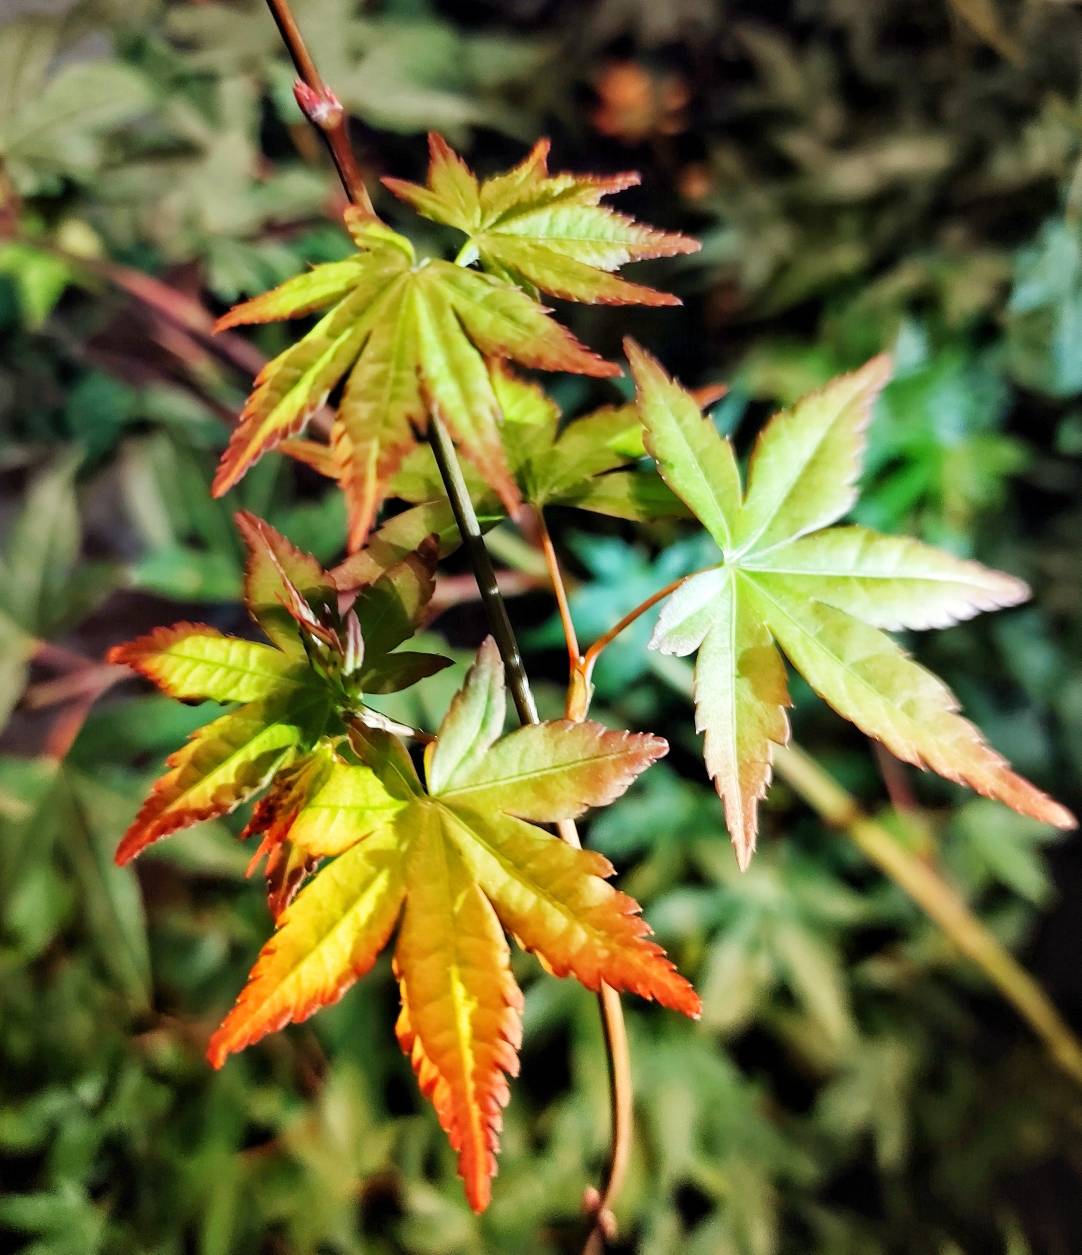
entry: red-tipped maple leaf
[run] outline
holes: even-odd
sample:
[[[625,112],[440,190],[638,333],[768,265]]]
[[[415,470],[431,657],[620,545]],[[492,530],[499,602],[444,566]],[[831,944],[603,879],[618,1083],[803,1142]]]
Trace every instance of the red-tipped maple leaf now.
[[[654,468],[640,465],[645,456],[642,427],[636,404],[606,405],[561,426],[558,405],[538,383],[520,377],[504,362],[490,362],[491,380],[503,414],[500,432],[507,462],[523,500],[536,507],[564,506],[634,521],[691,516],[685,504],[672,492]],[[391,481],[389,495],[413,503],[422,504],[436,516],[436,504],[446,492],[430,447],[420,444],[407,455]],[[331,479],[336,477],[332,447],[314,440],[290,440],[282,450]],[[497,522],[505,513],[499,499],[468,465],[463,474],[477,513],[488,523]],[[707,386],[692,394],[703,404],[711,404],[726,392],[723,386]],[[407,525],[401,514],[380,529],[381,533]],[[443,530],[434,521],[429,531]]]
[[[201,728],[168,761],[169,770],[155,785],[117,850],[117,861],[124,864],[152,842],[198,821],[227,813],[271,784],[271,794],[252,820],[251,831],[265,832],[273,899],[281,904],[300,880],[288,850],[279,848],[298,781],[311,788],[320,745],[344,736],[354,721],[386,722],[364,704],[365,694],[393,692],[449,665],[446,658],[396,648],[411,635],[432,596],[437,545],[433,537],[422,541],[418,549],[393,558],[384,571],[368,569],[362,582],[328,573],[259,518],[241,513],[237,522],[250,553],[245,580],[245,602],[272,644],[230,637],[209,626],[182,622],[112,648],[109,661],[130,666],[175,699],[242,704]]]
[[[486,270],[526,287],[572,301],[620,304],[679,305],[677,297],[625,280],[613,273],[626,263],[696,251],[701,245],[691,238],[644,225],[601,204],[602,198],[636,185],[640,178],[635,172],[601,176],[548,172],[549,140],[539,141],[521,163],[507,172],[481,182],[439,135],[429,135],[430,163],[426,187],[390,177],[383,180],[388,188],[426,217],[459,230],[469,238],[461,259],[478,260]]]
[[[915,662],[882,629],[943,627],[990,609],[1015,605],[1030,595],[1023,581],[908,539],[881,535],[864,528],[831,526],[855,504],[867,428],[875,398],[890,377],[890,359],[880,356],[771,418],[754,446],[744,490],[733,449],[701,413],[697,402],[634,342],[626,341],[648,446],[667,484],[698,518],[722,551],[719,565],[687,578],[666,603],[650,647],[675,655],[697,654],[694,685],[697,729],[705,734],[705,761],[721,798],[740,865],[745,868],[755,848],[758,806],[771,780],[773,747],[789,740],[787,675],[780,650],[833,708],[904,761],[932,770],[1039,820],[1061,827],[1074,826],[1072,813],[1015,772],[959,712],[957,699],[939,678]]]
[[[390,478],[433,412],[445,421],[461,449],[512,512],[520,500],[499,439],[500,406],[491,382],[485,358],[510,358],[526,366],[602,376],[618,374],[620,369],[593,354],[516,285],[439,259],[417,260],[409,240],[350,208],[344,219],[360,251],[355,258],[319,266],[235,308],[218,321],[218,329],[301,316],[328,308],[312,330],[261,370],[219,467],[212,491],[219,496],[231,488],[263,453],[300,432],[338,384],[345,381],[332,432],[334,466],[349,506],[351,545],[360,546],[371,527]]]
[[[488,1204],[508,1077],[517,1071],[521,998],[510,971],[505,928],[558,975],[571,974],[590,988],[626,989],[693,1016],[700,1010],[697,996],[654,942],[635,902],[606,883],[613,869],[600,854],[573,848],[534,825],[577,816],[589,807],[608,804],[668,747],[654,736],[610,731],[594,723],[557,722],[528,726],[502,737],[506,700],[502,663],[491,639],[483,647],[425,756],[424,784],[399,740],[383,731],[362,730],[351,736],[352,755],[342,751],[320,771],[304,800],[274,812],[291,847],[312,861],[334,856],[282,914],[277,930],[260,955],[240,999],[212,1038],[207,1054],[215,1066],[254,1041],[337,1000],[375,961],[402,913],[394,965],[403,995],[397,1035],[456,1152],[470,1205],[479,1211]]]
[[[625,280],[613,273],[625,263],[693,251],[699,244],[685,236],[645,226],[600,204],[603,197],[637,183],[637,175],[591,176],[547,173],[548,143],[539,143],[519,166],[481,184],[439,136],[431,136],[429,187],[387,179],[389,187],[428,217],[459,228],[470,237],[455,264],[437,259],[417,260],[410,241],[358,209],[346,210],[345,222],[360,252],[357,257],[320,266],[234,308],[219,321],[218,329],[326,312],[307,335],[262,368],[213,483],[216,496],[228,491],[264,452],[289,440],[293,455],[303,458],[309,446],[294,439],[341,381],[345,383],[333,426],[330,454],[316,453],[323,470],[329,462],[348,499],[351,547],[362,545],[396,470],[433,413],[446,422],[459,446],[511,513],[519,504],[519,493],[499,436],[502,406],[485,361],[509,359],[530,367],[595,375],[618,374],[619,369],[586,349],[535,300],[538,290],[579,302],[674,304],[677,298]],[[487,274],[469,267],[476,258]]]

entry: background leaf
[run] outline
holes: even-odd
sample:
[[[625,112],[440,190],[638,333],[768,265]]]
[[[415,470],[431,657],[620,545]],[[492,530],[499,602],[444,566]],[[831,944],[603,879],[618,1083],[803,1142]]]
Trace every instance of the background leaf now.
[[[439,127],[484,178],[516,162],[537,136],[550,135],[559,169],[643,173],[621,200],[636,217],[704,239],[702,253],[637,266],[634,278],[682,297],[683,311],[561,306],[558,316],[610,358],[627,331],[689,385],[730,384],[713,417],[744,459],[766,415],[886,349],[897,369],[878,406],[856,522],[980,558],[1031,583],[1032,605],[919,639],[921,660],[945,675],[996,746],[1077,808],[1082,745],[1078,338],[1071,339],[1082,132],[1077,115],[1082,13],[1074,4],[994,5],[1025,66],[1004,59],[949,4],[605,0],[592,4],[474,6],[305,0],[297,14],[327,77],[359,120],[352,130],[365,173],[424,180],[424,131]],[[216,1074],[201,1055],[214,1015],[231,1001],[271,924],[260,885],[245,881],[239,816],[196,826],[147,851],[137,869],[152,983],[149,1013],[128,1002],[87,915],[44,745],[84,700],[91,672],[26,661],[26,629],[0,628],[0,701],[15,708],[0,745],[0,1169],[3,1248],[90,1252],[404,1249],[424,1253],[573,1250],[583,1188],[604,1163],[608,1100],[594,998],[511,956],[526,997],[523,1077],[507,1110],[495,1202],[480,1222],[468,1211],[451,1154],[387,1028],[399,1004],[383,961],[340,1004]],[[639,1128],[619,1215],[622,1247],[658,1255],[814,1251],[853,1255],[1078,1249],[1077,1100],[1029,1036],[911,904],[778,781],[773,787],[753,868],[740,878],[698,757],[686,702],[655,669],[682,661],[645,653],[650,620],[602,656],[593,713],[609,725],[652,728],[672,744],[629,799],[583,825],[586,844],[606,852],[678,964],[709,994],[703,1026],[629,1005]],[[341,558],[344,516],[337,488],[286,458],[265,458],[227,502],[211,503],[205,490],[256,363],[237,365],[177,316],[194,297],[209,322],[229,304],[349,251],[328,206],[335,181],[294,104],[293,73],[263,4],[84,0],[67,22],[0,18],[0,129],[74,65],[107,63],[139,77],[142,102],[118,122],[4,170],[19,192],[10,242],[0,252],[0,550],[37,475],[78,446],[79,557],[53,584],[49,639],[97,667],[107,646],[183,617],[250,635],[232,512],[252,509],[328,566]],[[1003,808],[931,785],[915,818],[896,820],[877,764],[859,737],[795,682],[793,715],[800,741],[877,816],[947,875],[1077,1024],[1080,866],[1075,844],[1045,842]],[[566,562],[584,644],[662,584],[710,561],[677,518],[639,527],[555,507],[547,521]],[[99,700],[68,756],[69,769],[137,805],[166,754],[209,716],[128,683]],[[813,938],[845,993],[856,1035],[830,1041],[773,953],[778,929]],[[559,715],[565,646],[537,577],[510,603],[543,708]],[[412,648],[467,658],[487,630],[475,600],[457,601]],[[396,718],[433,729],[463,673],[459,668],[378,703]],[[545,381],[568,417],[628,401],[627,380],[586,384],[556,374]],[[451,240],[383,196],[378,205],[430,255],[446,256]],[[166,285],[156,307],[108,276],[124,266]],[[435,507],[399,524],[414,547],[441,516]],[[469,589],[468,566],[454,553],[442,565],[449,593]],[[99,562],[101,600],[62,595]],[[268,358],[288,342],[270,325],[247,337]],[[58,679],[79,695],[42,705]]]

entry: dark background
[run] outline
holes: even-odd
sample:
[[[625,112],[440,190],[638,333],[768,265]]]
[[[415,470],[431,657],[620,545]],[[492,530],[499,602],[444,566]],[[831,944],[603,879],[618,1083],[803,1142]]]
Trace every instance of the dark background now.
[[[270,927],[233,824],[208,824],[154,848],[133,872],[113,869],[110,854],[163,756],[209,714],[167,702],[99,665],[107,645],[185,616],[246,632],[232,509],[253,508],[327,561],[341,552],[342,505],[313,473],[268,456],[226,502],[211,502],[206,486],[251,374],[206,337],[209,316],[314,262],[345,253],[333,174],[291,100],[291,75],[263,6],[128,0],[39,4],[0,0],[0,485],[4,489],[0,613],[0,869],[0,1241],[47,1254],[572,1251],[582,1187],[597,1178],[607,1136],[604,1061],[592,998],[516,959],[527,993],[527,1037],[491,1211],[480,1221],[467,1212],[449,1151],[392,1038],[397,996],[384,963],[337,1007],[211,1073],[201,1052]],[[877,411],[858,519],[1022,574],[1035,588],[1030,605],[905,643],[947,679],[998,749],[1071,807],[1082,805],[1082,672],[1079,667],[1082,404],[1082,9],[1067,0],[839,0],[453,4],[297,0],[296,11],[326,76],[359,120],[354,136],[367,173],[423,177],[425,129],[439,129],[485,174],[517,160],[536,135],[552,136],[554,168],[643,171],[620,208],[703,239],[702,253],[632,272],[685,298],[679,311],[560,307],[580,337],[611,357],[630,331],[691,385],[729,383],[714,417],[744,453],[770,410],[888,347],[897,372]],[[646,626],[610,651],[597,675],[602,716],[669,737],[671,757],[587,830],[705,998],[699,1027],[652,1008],[630,1007],[640,1134],[620,1214],[623,1252],[770,1255],[777,1252],[1065,1255],[1082,1247],[1080,1089],[943,935],[782,780],[765,806],[762,848],[747,876],[737,875],[716,798],[704,780],[686,698],[645,653]],[[882,757],[796,683],[795,737],[910,849],[934,863],[1042,982],[1069,1022],[1081,1026],[1082,846]],[[551,523],[569,563],[579,635],[590,640],[650,591],[700,562],[687,527],[638,528],[555,511]],[[528,591],[511,603],[548,711],[559,709],[563,645],[546,596]],[[451,561],[436,635],[466,658],[485,630],[460,562]],[[623,387],[558,377],[551,386],[568,414],[619,397]],[[432,725],[461,670],[418,689],[408,713]],[[438,235],[384,196],[378,207],[433,250]],[[289,333],[270,327],[251,337],[269,354]],[[505,567],[520,554],[502,533],[493,548]]]

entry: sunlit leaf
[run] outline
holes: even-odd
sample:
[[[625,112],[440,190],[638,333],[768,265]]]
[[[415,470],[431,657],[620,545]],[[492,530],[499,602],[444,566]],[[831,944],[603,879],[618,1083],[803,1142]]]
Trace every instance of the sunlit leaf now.
[[[109,662],[131,667],[153,682],[165,693],[180,700],[252,701],[288,687],[290,683],[299,683],[307,668],[273,647],[224,635],[207,625],[179,623],[167,628],[158,628],[147,635],[115,648],[109,654]]]
[[[476,1211],[484,1210],[490,1200],[504,1106],[510,1097],[506,1076],[518,1073],[522,996],[510,971],[509,948],[491,903],[471,877],[454,845],[441,833],[442,817],[433,809],[420,821],[410,849],[410,890],[395,953],[395,966],[403,1003],[395,1031],[404,1052],[410,1057],[422,1091],[432,1102],[458,1158],[469,1204]]]
[[[469,251],[490,272],[563,299],[604,303],[679,304],[676,297],[624,280],[613,273],[628,262],[692,252],[700,245],[684,235],[657,230],[601,205],[602,198],[638,184],[638,175],[627,173],[608,176],[548,174],[549,142],[540,140],[520,164],[504,174],[479,183],[462,160],[437,134],[429,136],[430,160],[428,184],[424,187],[396,179],[384,179],[385,185],[425,216],[466,233]]]
[[[722,550],[722,564],[687,578],[664,608],[651,645],[668,654],[698,653],[694,686],[697,728],[704,733],[707,768],[725,805],[727,823],[742,868],[755,850],[758,805],[770,781],[773,747],[788,740],[786,678],[776,641],[790,661],[835,709],[906,762],[925,767],[1047,823],[1067,828],[1075,822],[1068,811],[1018,775],[957,712],[958,703],[946,685],[912,660],[880,628],[943,626],[1024,599],[1029,591],[1021,581],[913,542],[853,527],[826,529],[853,505],[871,408],[889,373],[889,360],[879,357],[774,417],[760,435],[749,468],[747,493],[742,497],[731,447],[652,358],[628,342],[648,445],[668,486],[689,505]]]
[[[312,879],[280,918],[278,931],[267,944],[239,1001],[211,1042],[210,1057],[215,1065],[254,1040],[333,1001],[372,964],[406,902],[394,961],[403,999],[397,1034],[458,1156],[468,1200],[476,1211],[488,1205],[508,1076],[517,1072],[521,998],[510,972],[505,927],[558,975],[572,974],[595,991],[603,982],[697,1016],[699,999],[654,942],[635,902],[606,883],[613,869],[601,855],[574,848],[522,818],[548,823],[612,801],[667,747],[658,738],[563,722],[531,726],[502,736],[507,704],[502,663],[491,638],[483,646],[426,756],[425,785],[401,744],[384,730],[359,729],[349,737],[350,754],[313,773],[310,795],[267,810],[275,841],[287,844],[297,860],[338,856]]]
[[[438,543],[429,536],[381,569],[371,557],[359,583],[338,580],[255,515],[241,514],[237,521],[249,551],[245,590],[250,611],[272,638],[272,646],[230,637],[205,626],[181,623],[112,648],[110,660],[133,668],[169,695],[185,701],[208,700],[245,703],[196,731],[187,745],[168,758],[169,771],[157,783],[120,845],[116,859],[124,863],[157,839],[205,819],[226,814],[270,785],[271,793],[257,811],[248,831],[263,833],[274,905],[282,907],[308,869],[304,858],[292,864],[292,851],[282,846],[324,775],[327,739],[343,738],[354,719],[383,719],[365,705],[364,694],[397,691],[450,665],[442,655],[393,650],[415,629],[431,598]]]
[[[501,412],[485,358],[509,358],[531,367],[599,375],[619,372],[589,351],[514,284],[439,260],[416,261],[409,240],[347,209],[345,218],[360,252],[348,262],[328,263],[232,310],[219,321],[218,329],[303,315],[332,306],[309,333],[266,365],[260,373],[221,462],[213,490],[219,495],[230,489],[264,452],[299,434],[341,381],[345,381],[327,458],[348,497],[352,545],[358,547],[368,533],[394,473],[433,413],[446,423],[467,456],[512,513],[520,500],[499,439]]]
[[[283,913],[272,943],[264,949],[236,1006],[214,1035],[207,1052],[212,1064],[222,1066],[229,1054],[290,1022],[301,1021],[323,1006],[335,1001],[374,963],[394,926],[405,891],[400,851],[391,833],[369,836],[324,869]]]

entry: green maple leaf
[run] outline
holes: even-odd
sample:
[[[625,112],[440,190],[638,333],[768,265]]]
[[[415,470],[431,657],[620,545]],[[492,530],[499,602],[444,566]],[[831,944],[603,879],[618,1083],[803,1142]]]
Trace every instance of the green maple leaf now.
[[[604,197],[636,185],[640,177],[633,173],[599,176],[547,172],[548,140],[539,141],[521,163],[505,173],[481,182],[439,135],[429,135],[430,162],[427,186],[385,177],[384,184],[424,216],[463,232],[468,238],[461,259],[478,260],[485,269],[533,291],[541,291],[571,301],[625,304],[676,305],[679,298],[624,280],[612,272],[630,262],[696,251],[700,243],[686,236],[654,229],[599,204]]]
[[[959,713],[957,700],[942,681],[912,660],[882,629],[942,627],[990,609],[1018,604],[1030,590],[1019,580],[906,538],[885,536],[860,527],[830,527],[855,503],[865,432],[875,398],[889,377],[890,359],[879,357],[772,418],[757,440],[744,493],[732,447],[701,414],[694,400],[630,340],[625,344],[637,384],[645,441],[665,481],[701,521],[723,554],[720,564],[688,578],[664,606],[651,647],[680,656],[697,651],[695,678],[696,723],[705,736],[705,761],[725,806],[726,820],[742,867],[755,849],[758,804],[770,782],[773,747],[788,740],[786,671],[779,649],[833,708],[906,762],[925,767],[1036,818],[1065,828],[1074,825],[1072,814],[1014,772]]]
[[[522,378],[502,363],[490,364],[493,387],[503,413],[501,436],[507,461],[522,500],[538,508],[557,504],[638,522],[664,517],[688,517],[687,508],[653,469],[637,465],[646,454],[636,405],[604,406],[561,427],[559,407],[539,384]],[[444,489],[430,448],[418,447],[405,458],[391,485],[393,494],[412,503],[436,499]],[[487,516],[502,512],[499,501],[479,477],[467,471],[466,478],[473,500]],[[318,464],[316,456],[303,451],[309,464]]]
[[[218,329],[326,312],[307,335],[262,368],[219,467],[213,491],[224,494],[265,451],[288,442],[289,452],[337,478],[348,500],[351,547],[358,548],[367,536],[391,479],[433,413],[445,422],[468,459],[510,514],[521,498],[500,434],[503,413],[492,363],[509,359],[529,367],[603,376],[620,372],[583,346],[534,299],[539,289],[573,300],[672,304],[677,299],[626,281],[611,273],[626,262],[690,251],[699,245],[685,236],[655,230],[599,205],[603,197],[637,182],[637,176],[548,175],[544,142],[513,170],[480,184],[440,138],[433,135],[429,188],[388,180],[393,190],[428,216],[461,228],[471,237],[458,265],[440,259],[417,259],[410,241],[354,207],[346,211],[345,222],[360,252],[356,257],[320,266],[234,308],[219,321]],[[344,378],[329,450],[295,438]],[[488,274],[467,266],[472,252]]]
[[[520,502],[499,435],[501,412],[486,363],[488,357],[511,358],[526,366],[604,376],[620,371],[588,350],[515,285],[439,259],[417,260],[409,240],[351,208],[344,217],[360,253],[344,261],[325,264],[235,308],[218,321],[218,329],[297,317],[328,309],[309,333],[262,368],[219,467],[212,491],[224,495],[263,453],[299,433],[340,382],[345,380],[332,431],[333,466],[349,506],[351,546],[360,546],[368,532],[394,472],[433,412],[445,421],[462,450],[512,513]]]
[[[154,841],[198,821],[228,813],[273,782],[272,800],[258,812],[252,832],[269,828],[273,813],[286,809],[300,777],[309,782],[325,757],[325,744],[343,736],[354,721],[382,723],[384,719],[365,705],[365,695],[394,692],[450,664],[438,655],[399,650],[423,614],[433,591],[437,541],[431,536],[413,552],[396,555],[383,571],[373,563],[328,573],[263,521],[242,512],[236,518],[249,552],[245,583],[245,603],[271,644],[227,636],[204,624],[178,623],[111,649],[109,661],[130,666],[173,698],[241,704],[198,730],[168,761],[169,771],[158,780],[117,850],[117,862],[125,863]],[[282,878],[296,884],[280,853],[271,861],[272,896],[279,906],[286,896]]]
[[[658,738],[565,721],[526,726],[502,737],[506,700],[502,665],[492,639],[487,640],[426,753],[423,784],[401,742],[382,730],[354,729],[349,744],[290,776],[270,822],[281,830],[277,839],[295,851],[295,868],[333,857],[287,908],[253,969],[248,985],[210,1043],[207,1055],[216,1066],[257,1039],[336,1000],[373,965],[401,915],[394,962],[403,1002],[396,1032],[457,1153],[470,1204],[479,1211],[488,1204],[508,1075],[516,1073],[522,999],[510,970],[505,928],[557,975],[571,974],[594,991],[604,982],[697,1016],[698,998],[654,942],[633,901],[606,884],[612,866],[597,853],[572,848],[535,824],[569,818],[615,799],[668,746]]]

